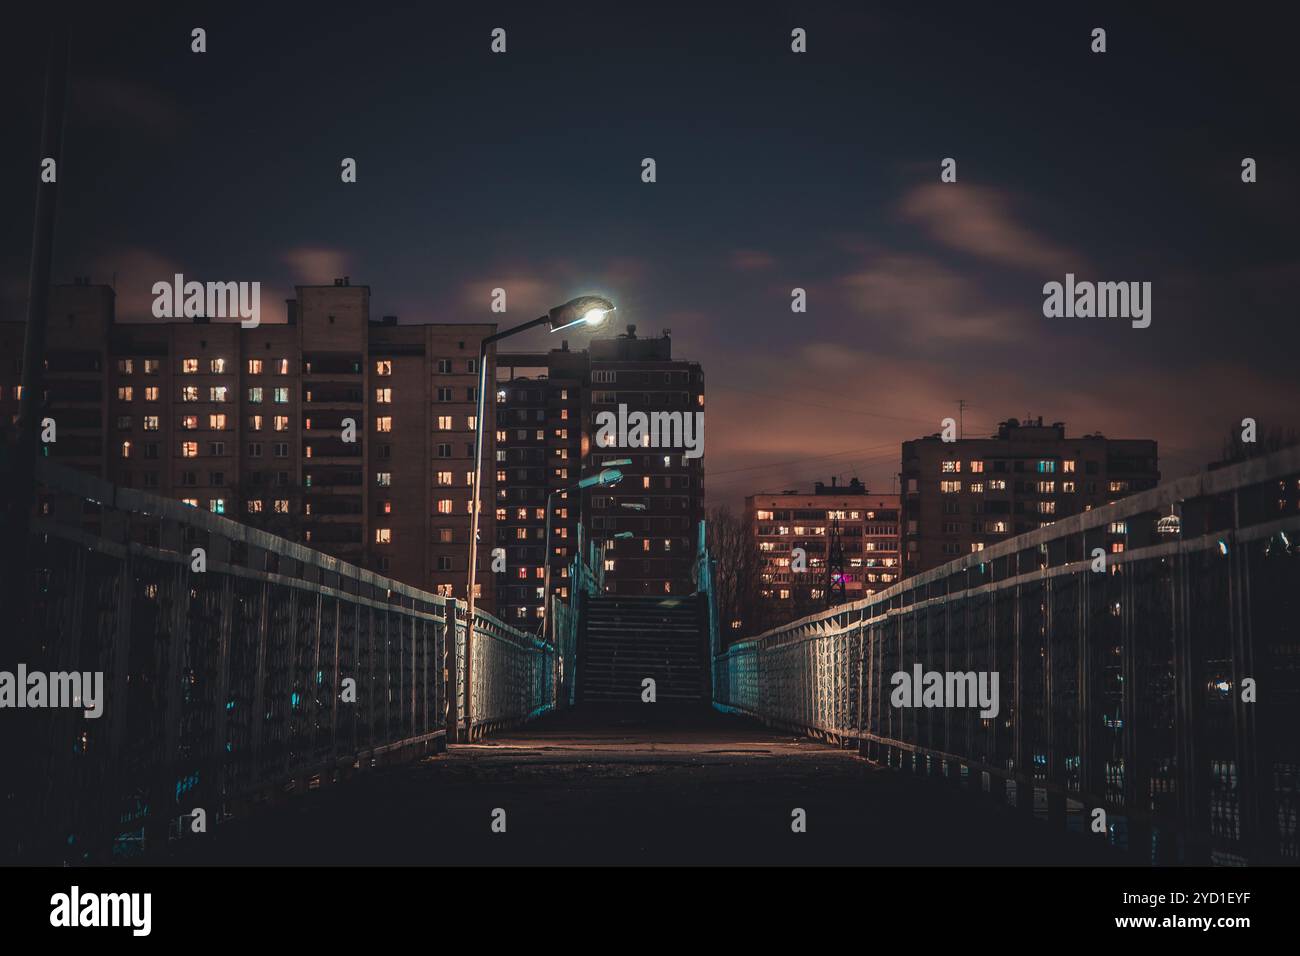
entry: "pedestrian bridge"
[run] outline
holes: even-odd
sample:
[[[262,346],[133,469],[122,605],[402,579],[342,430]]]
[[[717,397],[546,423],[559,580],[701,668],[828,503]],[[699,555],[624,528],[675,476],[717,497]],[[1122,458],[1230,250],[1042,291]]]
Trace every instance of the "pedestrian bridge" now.
[[[543,640],[476,610],[472,637],[465,607],[209,513],[39,462],[43,490],[67,505],[35,521],[23,587],[8,599],[1,671],[104,673],[103,716],[88,720],[79,709],[20,709],[5,716],[7,778],[1,832],[5,860],[79,864],[155,858],[252,862],[310,862],[311,834],[328,825],[333,846],[356,843],[355,861],[487,861],[506,852],[476,844],[455,813],[484,814],[486,794],[516,793],[516,862],[607,859],[688,861],[710,842],[751,862],[804,861],[810,845],[835,862],[1093,861],[1297,863],[1300,802],[1300,646],[1294,638],[1300,578],[1300,449],[1291,449],[1165,485],[996,545],[849,604],[723,647],[713,582],[717,562],[700,543],[694,596],[659,601],[602,595],[601,561],[581,555],[570,568],[570,599],[552,606],[553,633]],[[901,706],[895,675],[922,672],[996,679],[998,708],[948,706]],[[384,808],[446,799],[448,830],[400,837]],[[1116,523],[1125,527],[1126,547],[1098,569],[1093,550]],[[807,843],[789,844],[795,810],[808,814]],[[464,678],[467,647],[473,661],[468,707]],[[655,681],[656,703],[644,703],[644,678]],[[206,568],[193,570],[193,548],[204,548]]]

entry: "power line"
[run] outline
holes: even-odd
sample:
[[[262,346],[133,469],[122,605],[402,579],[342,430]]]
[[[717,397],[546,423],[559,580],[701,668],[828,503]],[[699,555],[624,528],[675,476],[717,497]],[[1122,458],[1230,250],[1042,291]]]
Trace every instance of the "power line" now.
[[[896,416],[864,411],[840,405],[834,405],[777,395],[734,386],[709,384],[710,390],[720,389],[724,391],[731,391],[754,395],[776,401],[802,405],[884,420],[935,426],[935,420]]]
[[[782,461],[762,463],[756,465],[713,471],[706,471],[706,476],[711,477],[742,472],[770,470],[788,465],[797,465],[808,462],[880,450],[894,447],[895,443],[888,442],[862,448],[842,451],[819,456],[807,456]],[[901,442],[899,446],[901,451]]]

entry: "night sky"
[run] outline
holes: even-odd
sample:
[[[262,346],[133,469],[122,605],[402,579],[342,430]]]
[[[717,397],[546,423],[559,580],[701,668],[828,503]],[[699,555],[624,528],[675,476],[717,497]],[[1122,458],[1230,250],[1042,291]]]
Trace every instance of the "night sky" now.
[[[889,492],[901,441],[933,432],[966,399],[966,435],[987,434],[1000,419],[1033,414],[1083,432],[1158,439],[1164,476],[1179,476],[1216,458],[1231,422],[1297,426],[1300,152],[1292,33],[1256,8],[1225,7],[1213,18],[1178,4],[1154,16],[1091,3],[1083,13],[1048,12],[1031,5],[730,4],[470,5],[259,5],[179,14],[166,7],[90,12],[76,22],[54,265],[55,280],[116,281],[120,317],[148,319],[152,283],[178,272],[203,280],[261,280],[264,321],[280,321],[293,286],[347,276],[372,288],[372,313],[413,321],[523,321],[581,291],[608,294],[642,336],[672,329],[675,356],[701,361],[706,374],[707,483],[711,504],[842,475]],[[3,68],[6,144],[0,155],[0,317],[23,318],[39,148],[43,25],[23,19],[8,22]],[[1120,319],[1044,319],[1042,285],[1070,273],[1096,281],[1151,281],[1152,327],[1139,331]],[[489,290],[507,288],[509,314],[491,314]],[[958,183],[939,184],[941,158],[957,159]],[[559,345],[539,332],[510,343],[524,349]],[[791,28],[808,30],[808,54],[790,53]],[[208,29],[208,53],[190,53],[192,27]],[[341,158],[357,158],[358,183],[340,183]],[[1108,53],[1090,53],[1090,30],[1107,28]],[[790,313],[791,288],[807,289],[808,313]],[[508,53],[489,52],[492,28],[506,28]],[[1256,158],[1259,182],[1242,184],[1241,159]],[[656,159],[658,183],[641,183],[642,158]]]

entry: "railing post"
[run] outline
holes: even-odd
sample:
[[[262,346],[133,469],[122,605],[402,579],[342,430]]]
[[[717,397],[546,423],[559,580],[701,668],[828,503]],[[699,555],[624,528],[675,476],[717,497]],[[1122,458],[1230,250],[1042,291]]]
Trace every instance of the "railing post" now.
[[[1231,659],[1231,683],[1235,762],[1238,776],[1238,802],[1241,826],[1239,844],[1249,849],[1250,863],[1267,856],[1259,851],[1259,835],[1261,831],[1261,791],[1257,758],[1259,738],[1256,731],[1255,704],[1242,701],[1242,682],[1244,678],[1260,678],[1255,672],[1250,607],[1250,571],[1248,546],[1239,540],[1236,532],[1240,527],[1240,492],[1232,492],[1233,529],[1229,539],[1229,616]]]
[[[1017,582],[1010,590],[1010,597],[1013,602],[1012,619],[1013,643],[1016,675],[1014,696],[1015,704],[1014,736],[1016,812],[1032,816],[1034,808],[1034,782],[1035,774],[1031,735],[1026,713],[1028,701],[1025,684],[1029,667],[1028,654],[1029,650],[1023,626],[1023,586]],[[1020,572],[1020,557],[1018,553],[1015,559],[1017,577]]]

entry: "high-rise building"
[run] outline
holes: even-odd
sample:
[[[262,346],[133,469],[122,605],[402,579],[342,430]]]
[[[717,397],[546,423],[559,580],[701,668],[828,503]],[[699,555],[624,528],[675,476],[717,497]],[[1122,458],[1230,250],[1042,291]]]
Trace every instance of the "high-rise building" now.
[[[119,484],[160,494],[276,533],[415,586],[464,598],[467,585],[478,353],[481,338],[495,331],[494,324],[398,324],[395,318],[370,319],[370,290],[342,277],[329,286],[298,286],[285,320],[243,329],[237,321],[118,321],[113,289],[84,280],[52,288],[47,339],[46,412],[56,423],[57,440],[47,446],[49,457]],[[0,415],[17,415],[24,322],[0,322],[0,351],[13,358],[0,361]],[[482,541],[494,540],[495,472],[485,466]],[[486,610],[494,608],[489,549],[480,549],[480,595]],[[485,433],[485,461],[495,459],[495,434]]]
[[[939,434],[902,443],[904,572],[909,576],[938,566],[961,555],[1154,486],[1159,482],[1156,441],[1143,439],[1110,439],[1098,434],[1067,438],[1064,423],[1043,424],[1041,417],[1033,421],[1006,420],[993,437],[943,441]],[[1111,550],[1123,550],[1124,528],[1112,528],[1108,545]]]
[[[658,595],[691,593],[699,523],[704,517],[704,465],[703,461],[704,375],[699,363],[673,359],[670,333],[654,338],[637,338],[635,325],[628,325],[624,334],[591,342],[590,349],[591,387],[590,424],[595,467],[605,460],[633,459],[630,465],[620,466],[626,477],[615,489],[589,489],[584,504],[592,537],[606,540],[605,591],[623,595]],[[623,417],[642,411],[650,421],[638,448],[632,427],[623,435]],[[613,442],[600,443],[602,414],[605,422],[618,421]],[[686,447],[693,438],[699,443],[695,452]]]
[[[760,594],[763,605],[763,626],[773,626],[826,607],[833,574],[840,575],[844,602],[857,601],[889,586],[901,578],[899,539],[899,495],[870,492],[857,478],[844,485],[816,483],[812,493],[793,491],[754,494],[746,498],[746,517],[764,561]]]
[[[577,546],[580,500],[576,494],[567,494],[562,490],[576,483],[586,443],[584,404],[589,380],[588,355],[581,351],[570,351],[567,343],[548,353],[498,353],[497,362],[495,458],[497,546],[506,551],[506,571],[497,574],[497,604],[502,619],[521,627],[541,620],[545,579],[547,498],[551,496],[551,590],[562,598],[568,598],[568,567]]]
[[[673,359],[669,334],[649,339],[638,338],[633,325],[623,335],[591,341],[586,350],[555,349],[547,353],[500,353],[497,365],[497,543],[507,551],[507,571],[498,577],[500,615],[512,623],[539,618],[541,612],[546,499],[552,492],[551,577],[553,592],[567,597],[567,564],[577,552],[579,534],[605,545],[605,588],[610,593],[636,595],[690,593],[698,523],[704,516],[702,423],[704,406],[703,373],[698,363]],[[618,486],[565,494],[561,491],[601,471],[609,462],[630,460],[619,467],[625,477]],[[625,420],[638,412],[656,427],[639,433],[601,428],[601,422]],[[694,450],[685,446],[698,437]]]

